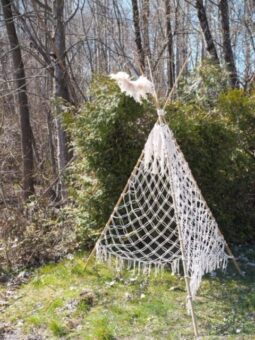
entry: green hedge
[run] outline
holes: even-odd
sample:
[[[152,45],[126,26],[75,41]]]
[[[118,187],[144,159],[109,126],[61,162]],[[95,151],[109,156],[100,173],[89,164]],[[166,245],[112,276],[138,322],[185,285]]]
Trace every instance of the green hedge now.
[[[76,216],[81,240],[83,244],[93,243],[94,239],[102,228],[109,216],[117,200],[142,149],[147,136],[153,124],[154,115],[149,112],[153,110],[148,105],[141,106],[132,99],[121,93],[115,82],[103,76],[94,78],[91,87],[91,101],[84,106],[74,120],[68,120],[68,128],[72,135],[74,142],[73,147],[78,158],[69,170],[69,183],[70,193],[77,204]]]
[[[211,114],[202,110],[198,107],[178,104],[169,109],[167,118],[175,134],[185,156],[207,202],[218,222],[220,228],[229,242],[246,242],[255,241],[255,158],[251,151],[255,149],[255,122],[254,115],[255,103],[253,98],[247,96],[240,90],[231,90],[220,96],[217,108]]]
[[[252,152],[255,148],[255,141],[254,134],[255,128],[254,117],[255,99],[251,96],[247,96],[240,90],[231,90],[220,95],[213,111],[207,112],[208,108],[192,103],[175,103],[168,106],[166,117],[178,140],[196,179],[205,197],[228,241],[241,242],[254,240],[255,232],[255,215],[254,211],[255,199],[255,164]],[[156,119],[155,111],[150,104],[146,103],[139,105],[132,99],[121,93],[115,83],[107,77],[96,77],[93,81],[91,87],[91,101],[86,103],[75,118],[67,121],[69,130],[73,136],[74,148],[77,158],[69,172],[70,193],[76,202],[76,209],[75,213],[81,242],[86,246],[91,246],[107,220],[124,185],[142,149],[150,130]]]

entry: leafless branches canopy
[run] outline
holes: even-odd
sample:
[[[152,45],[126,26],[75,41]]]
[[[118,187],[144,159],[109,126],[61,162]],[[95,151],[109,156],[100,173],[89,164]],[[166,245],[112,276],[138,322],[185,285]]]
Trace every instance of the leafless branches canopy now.
[[[89,97],[88,85],[94,73],[108,73],[123,70],[135,75],[149,72],[147,60],[149,58],[152,71],[160,94],[169,92],[187,56],[192,52],[185,70],[193,69],[204,57],[210,57],[220,65],[225,65],[229,72],[230,84],[234,87],[248,87],[254,80],[254,57],[255,53],[254,30],[255,4],[253,0],[241,1],[223,0],[66,0],[1,0],[0,60],[1,74],[0,88],[2,129],[1,142],[4,146],[0,152],[3,174],[10,170],[23,178],[22,190],[25,198],[30,196],[38,185],[47,186],[65,167],[72,156],[68,137],[62,126],[62,114],[66,103],[76,108]],[[60,186],[57,196],[64,198],[64,188]],[[20,137],[22,148],[18,147]],[[22,162],[23,173],[19,170]],[[20,119],[16,118],[16,109]]]

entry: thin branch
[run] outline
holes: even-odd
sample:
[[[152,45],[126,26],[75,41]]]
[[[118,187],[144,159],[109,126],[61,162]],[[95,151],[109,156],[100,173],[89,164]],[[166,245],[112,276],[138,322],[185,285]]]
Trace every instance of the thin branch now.
[[[177,86],[181,76],[182,75],[185,68],[188,62],[191,55],[192,51],[190,51],[182,66],[180,71],[170,92],[169,93],[169,94],[163,107],[163,111],[166,107],[166,106],[171,98]]]

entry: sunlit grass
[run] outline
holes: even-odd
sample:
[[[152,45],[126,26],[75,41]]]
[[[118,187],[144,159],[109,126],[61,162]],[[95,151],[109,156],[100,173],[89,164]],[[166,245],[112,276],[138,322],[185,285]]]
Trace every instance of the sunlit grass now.
[[[126,272],[122,275],[102,265],[90,265],[88,269],[84,271],[84,261],[81,254],[76,256],[71,260],[64,260],[57,264],[46,265],[35,271],[28,283],[20,287],[17,291],[20,297],[12,300],[10,305],[0,317],[0,322],[10,323],[14,326],[20,324],[24,333],[42,331],[51,339],[63,338],[68,339],[139,339],[193,339],[193,333],[191,321],[185,310],[186,298],[184,281],[181,277],[177,278],[165,271],[162,276],[146,278],[136,276]],[[253,339],[255,335],[255,296],[254,273],[242,278],[229,272],[224,275],[218,275],[214,278],[208,277],[204,279],[195,304],[200,333],[207,336],[211,339],[218,339],[222,336],[228,336],[227,339]]]

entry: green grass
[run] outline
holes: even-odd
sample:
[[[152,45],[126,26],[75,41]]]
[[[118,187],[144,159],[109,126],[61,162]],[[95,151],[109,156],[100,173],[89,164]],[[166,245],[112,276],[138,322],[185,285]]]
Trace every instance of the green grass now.
[[[167,271],[160,276],[147,278],[139,277],[132,281],[132,273],[125,272],[122,277],[114,271],[102,265],[91,265],[88,269],[84,270],[83,254],[78,254],[71,260],[64,260],[57,264],[45,265],[34,272],[29,282],[21,286],[16,292],[19,298],[11,298],[10,304],[0,316],[0,323],[6,323],[16,327],[21,327],[24,334],[43,334],[44,338],[55,339],[85,339],[102,340],[125,339],[193,339],[193,333],[191,319],[186,313],[186,297],[184,281],[181,277],[177,278]],[[208,277],[204,278],[195,303],[195,307],[200,333],[204,339],[255,339],[255,273],[251,271],[243,278],[235,275],[231,268],[227,272],[214,278]],[[0,286],[0,291],[4,291],[4,286]]]

